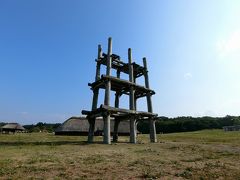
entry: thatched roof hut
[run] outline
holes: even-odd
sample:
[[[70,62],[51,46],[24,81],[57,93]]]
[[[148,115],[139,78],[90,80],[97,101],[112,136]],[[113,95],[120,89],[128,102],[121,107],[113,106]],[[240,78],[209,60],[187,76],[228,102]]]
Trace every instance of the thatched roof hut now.
[[[55,130],[55,135],[86,135],[88,134],[89,126],[88,119],[87,121],[86,117],[72,117],[67,120],[60,126]],[[130,133],[129,121],[124,121],[120,122],[118,132],[119,130],[119,135],[129,135]],[[102,135],[103,131],[103,119],[101,118],[97,118],[95,124],[95,135]],[[114,121],[112,118],[111,123],[111,133],[113,133],[114,125]]]
[[[21,124],[15,123],[9,123],[1,127],[1,128],[2,133],[8,133],[12,132],[13,133],[17,132],[21,131],[19,132],[25,131],[25,128],[20,125]]]

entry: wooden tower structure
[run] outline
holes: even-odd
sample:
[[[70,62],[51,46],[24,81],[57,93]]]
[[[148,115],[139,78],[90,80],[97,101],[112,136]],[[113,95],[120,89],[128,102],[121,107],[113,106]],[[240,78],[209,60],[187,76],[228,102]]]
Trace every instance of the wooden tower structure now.
[[[155,117],[158,115],[153,113],[151,97],[155,92],[150,89],[149,82],[147,64],[146,58],[143,58],[143,66],[141,66],[132,61],[132,55],[130,47],[128,50],[128,63],[124,63],[118,55],[112,53],[112,40],[110,37],[108,40],[108,50],[107,54],[103,53],[102,50],[101,45],[98,45],[98,56],[96,60],[96,71],[95,82],[88,84],[93,92],[92,109],[91,111],[82,110],[82,114],[86,115],[90,125],[89,127],[88,140],[89,143],[93,142],[95,126],[95,121],[97,117],[103,117],[104,125],[104,129],[103,142],[106,144],[111,144],[110,118],[114,118],[114,124],[113,141],[116,142],[118,141],[118,127],[122,120],[129,120],[130,130],[130,142],[134,143],[138,142],[136,138],[137,134],[136,122],[140,120],[149,120],[150,128],[150,142],[157,142],[156,136],[155,121]],[[148,110],[147,112],[137,111],[137,99],[146,97]],[[119,98],[124,94],[129,96],[129,109],[119,108]],[[104,104],[97,108],[98,101],[99,89],[104,89],[105,91]],[[111,90],[115,92],[115,107],[110,106],[110,94]],[[145,86],[143,86],[136,84],[136,79],[144,75],[145,81]],[[106,75],[100,75],[100,69],[102,65],[106,66]],[[121,73],[125,73],[129,75],[129,80],[125,80],[120,77]],[[116,75],[115,77],[111,75],[111,69],[116,69]]]

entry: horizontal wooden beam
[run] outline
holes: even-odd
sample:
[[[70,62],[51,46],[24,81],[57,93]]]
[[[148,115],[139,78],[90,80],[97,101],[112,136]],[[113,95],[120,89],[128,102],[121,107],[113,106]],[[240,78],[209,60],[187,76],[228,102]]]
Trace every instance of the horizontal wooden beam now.
[[[93,118],[102,116],[107,113],[108,113],[112,116],[110,117],[117,117],[121,119],[126,119],[131,116],[136,116],[138,118],[143,119],[149,117],[157,117],[157,114],[148,112],[141,111],[129,110],[130,109],[117,108],[105,105],[101,105],[100,108],[95,109],[97,110],[90,111],[82,110],[82,114],[86,115],[90,118]]]
[[[128,63],[124,63],[120,58],[120,56],[113,54],[112,55],[112,68],[120,71],[121,72],[128,74],[129,74],[129,68]],[[134,62],[132,63],[133,67],[133,71],[134,77],[138,78],[139,77],[143,75],[145,70],[146,69],[142,66]],[[107,55],[103,53],[103,56],[99,59],[98,59],[95,61],[103,65],[107,65]]]
[[[92,90],[99,88],[105,89],[105,82],[106,80],[110,80],[111,82],[111,90],[117,92],[121,92],[119,93],[129,95],[130,87],[133,86],[135,90],[135,94],[137,98],[142,97],[149,93],[150,95],[154,95],[155,93],[154,91],[145,87],[132,82],[130,82],[126,80],[120,79],[116,77],[103,75],[100,77],[102,78],[97,81],[93,83],[90,83],[87,85],[91,86]]]

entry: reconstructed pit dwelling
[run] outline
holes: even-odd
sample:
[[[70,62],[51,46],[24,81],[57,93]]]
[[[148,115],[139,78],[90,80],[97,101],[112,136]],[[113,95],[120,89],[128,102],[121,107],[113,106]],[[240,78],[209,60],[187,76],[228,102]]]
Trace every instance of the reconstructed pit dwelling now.
[[[143,66],[139,65],[132,61],[132,55],[130,47],[128,50],[128,63],[124,63],[118,55],[112,53],[112,38],[108,38],[108,54],[102,53],[101,45],[98,45],[98,56],[96,60],[96,71],[95,82],[88,84],[93,92],[92,110],[90,111],[83,110],[82,114],[86,115],[89,122],[88,143],[94,142],[93,141],[95,125],[95,121],[97,117],[103,117],[104,125],[104,129],[103,142],[106,144],[111,144],[110,121],[111,118],[114,118],[114,124],[113,141],[116,142],[118,141],[118,127],[120,122],[124,120],[129,120],[130,124],[130,143],[137,143],[137,131],[136,122],[140,120],[149,120],[150,126],[150,142],[157,142],[156,135],[155,123],[155,119],[158,115],[153,113],[151,97],[155,92],[149,88],[149,83],[148,72],[146,58],[143,58]],[[148,112],[137,111],[137,99],[146,97],[147,102]],[[129,109],[125,109],[119,108],[119,98],[124,94],[129,96]],[[99,89],[105,89],[105,93],[104,102],[99,108],[97,107],[98,101]],[[110,106],[110,94],[111,90],[115,92],[115,107]],[[143,86],[136,84],[136,79],[144,75],[145,82],[145,86]],[[106,65],[106,75],[100,75],[100,69],[101,65]],[[121,73],[125,73],[129,75],[129,80],[125,80],[120,77]],[[116,70],[116,77],[111,75],[111,68]]]

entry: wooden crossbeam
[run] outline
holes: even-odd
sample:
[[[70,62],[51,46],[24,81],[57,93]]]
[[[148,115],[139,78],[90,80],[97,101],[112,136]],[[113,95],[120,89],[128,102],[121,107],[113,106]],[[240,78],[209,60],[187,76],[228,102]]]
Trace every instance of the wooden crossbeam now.
[[[102,116],[104,113],[109,112],[111,115],[116,116],[121,116],[132,115],[139,116],[143,118],[144,117],[157,117],[157,114],[149,112],[139,111],[132,110],[120,108],[117,108],[105,105],[101,105],[100,107],[92,111],[82,110],[82,114],[85,115],[92,117],[90,118]]]
[[[129,90],[131,86],[133,86],[136,92],[135,93],[136,97],[138,98],[142,97],[147,94],[154,95],[155,93],[156,92],[152,90],[145,87],[129,81],[117,78],[112,76],[102,75],[100,79],[99,80],[94,82],[95,83],[90,83],[87,85],[91,86],[92,90],[100,88],[105,89],[105,82],[106,80],[110,80],[111,82],[111,90],[117,92],[121,92],[119,93],[124,94],[128,95],[129,94]]]
[[[123,60],[120,59],[120,56],[113,54],[112,55],[112,68],[118,70],[119,70],[124,73],[129,74],[129,67],[128,63],[124,63]],[[134,62],[132,63],[133,67],[133,71],[134,77],[139,77],[143,75],[144,75],[145,68],[142,66]],[[107,66],[107,55],[103,53],[103,56],[96,60],[99,63],[103,65]]]

